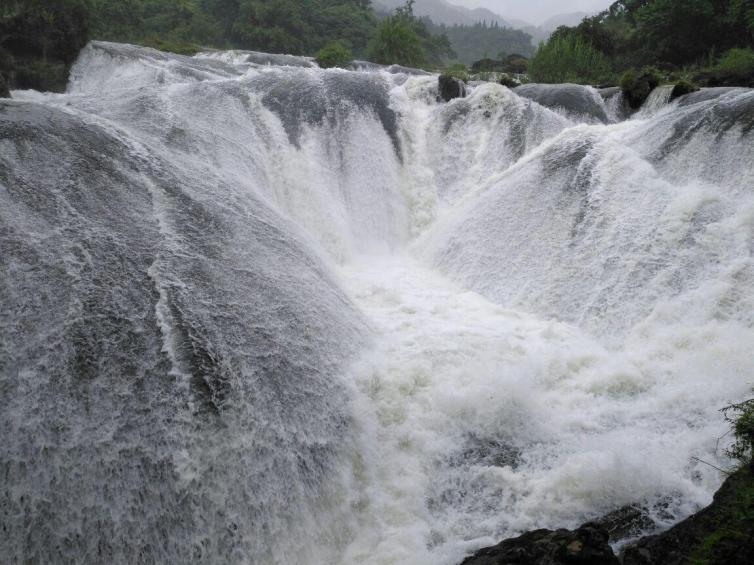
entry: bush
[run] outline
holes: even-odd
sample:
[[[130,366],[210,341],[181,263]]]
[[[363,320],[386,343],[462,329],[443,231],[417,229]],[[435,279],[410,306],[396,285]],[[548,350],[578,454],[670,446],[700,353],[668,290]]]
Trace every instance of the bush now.
[[[337,67],[344,68],[353,60],[352,51],[339,42],[330,42],[316,54],[315,59],[319,66],[324,69]]]
[[[722,411],[725,417],[726,421],[732,424],[735,440],[731,447],[725,453],[733,458],[738,460],[743,464],[748,465],[754,472],[754,398],[739,404],[735,404],[725,407]]]
[[[611,74],[610,65],[606,57],[590,45],[578,38],[569,35],[554,37],[545,44],[541,44],[536,54],[529,64],[529,73],[532,80],[536,82],[555,83],[599,84],[608,81]]]
[[[750,49],[744,49],[736,48],[728,51],[722,56],[716,69],[723,72],[742,76],[754,73],[754,50]]]
[[[654,88],[660,85],[662,78],[657,70],[650,67],[646,67],[640,72],[633,70],[626,71],[620,81],[620,87],[631,108],[636,109],[640,107],[646,100]]]
[[[467,67],[463,64],[459,63],[446,68],[442,75],[448,76],[463,82],[468,83],[470,79],[470,76]]]

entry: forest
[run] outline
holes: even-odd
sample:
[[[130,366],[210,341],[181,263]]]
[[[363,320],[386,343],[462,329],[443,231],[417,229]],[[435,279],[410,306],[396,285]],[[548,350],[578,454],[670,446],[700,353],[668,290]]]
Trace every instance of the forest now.
[[[65,86],[69,67],[79,50],[91,39],[131,43],[184,54],[192,54],[203,48],[232,48],[313,56],[324,50],[321,60],[336,62],[359,58],[387,64],[393,63],[435,69],[457,60],[470,64],[477,58],[515,53],[531,54],[530,38],[526,33],[497,26],[437,26],[413,15],[413,0],[389,14],[376,13],[369,0],[0,0],[0,73],[14,88],[33,88],[41,90],[62,90]]]

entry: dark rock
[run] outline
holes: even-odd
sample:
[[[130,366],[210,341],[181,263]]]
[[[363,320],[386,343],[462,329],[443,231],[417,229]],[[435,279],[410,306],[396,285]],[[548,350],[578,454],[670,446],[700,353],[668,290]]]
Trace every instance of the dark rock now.
[[[699,90],[699,88],[693,84],[689,82],[684,80],[679,80],[674,86],[671,96],[671,101],[679,97],[695,92]]]
[[[512,89],[519,87],[520,83],[512,78],[506,74],[505,74],[500,77],[499,83],[503,86]]]
[[[439,78],[439,90],[441,99],[447,102],[457,98],[462,98],[466,96],[466,90],[463,82],[449,75],[442,74]]]
[[[643,506],[636,504],[630,504],[622,507],[610,513],[594,522],[604,528],[608,533],[611,540],[616,541],[635,538],[655,528],[655,524],[650,516],[649,509]]]
[[[626,548],[623,557],[623,565],[681,565],[691,563],[710,565],[751,565],[754,561],[754,475],[745,469],[729,477],[717,493],[711,505],[665,532],[643,538],[633,545]]]
[[[754,71],[748,72],[736,72],[717,69],[718,70],[706,71],[698,73],[693,77],[694,82],[703,86],[710,87],[754,87]]]
[[[590,523],[582,526],[575,531],[571,531],[563,529],[554,531],[544,529],[529,532],[517,538],[506,540],[494,547],[483,549],[465,560],[461,565],[618,565],[619,563],[608,543],[609,539],[608,532],[600,525]]]
[[[3,76],[0,73],[0,98],[11,98],[11,95],[5,80]]]
[[[632,109],[636,109],[640,108],[649,96],[652,91],[660,84],[661,80],[659,76],[652,70],[646,70],[638,73],[630,69],[622,76],[620,86],[626,99]]]

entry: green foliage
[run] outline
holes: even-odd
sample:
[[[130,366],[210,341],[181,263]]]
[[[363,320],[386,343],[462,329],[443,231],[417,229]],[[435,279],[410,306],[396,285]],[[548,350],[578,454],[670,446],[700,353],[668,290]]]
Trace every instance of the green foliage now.
[[[317,53],[315,57],[318,64],[321,68],[345,67],[354,59],[351,51],[341,43],[337,42],[330,42]]]
[[[414,0],[407,0],[405,5],[396,9],[393,13],[382,20],[379,25],[367,48],[367,56],[371,61],[382,64],[397,64],[414,67],[441,66],[447,58],[454,56],[454,52],[447,37],[443,35],[435,35],[430,32],[425,22],[415,17],[413,11]]]
[[[732,425],[735,441],[726,452],[731,457],[739,461],[743,464],[748,465],[754,470],[754,398],[741,403],[729,405],[722,410],[726,420]]]
[[[754,0],[619,0],[594,17],[584,19],[578,26],[562,27],[555,31],[549,41],[554,43],[572,37],[584,42],[608,58],[612,72],[619,74],[626,69],[654,65],[668,71],[692,67],[698,69],[706,65],[713,66],[716,59],[715,54],[734,48],[744,49],[754,47]],[[710,84],[749,84],[748,80],[733,72],[719,70],[720,75],[708,77]]]
[[[720,59],[717,69],[724,72],[742,75],[754,73],[754,50],[747,48],[735,48],[726,52]]]
[[[460,81],[467,82],[471,79],[467,68],[463,63],[458,63],[448,67],[443,71],[443,75],[448,76]]]
[[[26,0],[22,2],[9,1],[2,4],[0,23],[0,73],[11,88],[61,91],[66,87],[69,66],[89,38],[90,8],[89,0]]]
[[[632,70],[626,71],[620,79],[620,87],[628,102],[631,108],[636,109],[640,107],[656,87],[660,85],[662,81],[662,77],[657,69],[650,67],[646,67],[639,72]]]
[[[367,49],[367,56],[371,61],[381,64],[398,64],[406,66],[419,67],[426,65],[428,60],[422,41],[409,22],[397,15],[393,15],[384,19],[379,26]]]
[[[536,82],[555,83],[567,82],[581,84],[596,84],[608,80],[611,74],[610,65],[606,56],[590,45],[579,38],[571,35],[563,35],[551,39],[545,44],[541,44],[536,54],[529,64],[529,73],[532,80]]]

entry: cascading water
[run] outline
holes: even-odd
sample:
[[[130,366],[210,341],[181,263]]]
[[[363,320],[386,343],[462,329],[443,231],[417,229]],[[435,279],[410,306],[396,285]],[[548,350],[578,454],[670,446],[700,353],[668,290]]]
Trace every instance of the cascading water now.
[[[65,95],[20,92],[0,104],[0,414],[1,554],[11,562],[455,564],[469,552],[531,527],[573,526],[629,503],[645,504],[659,527],[677,521],[709,501],[722,478],[691,457],[726,464],[715,443],[726,431],[717,409],[745,396],[754,379],[750,352],[754,328],[754,90],[734,89],[695,93],[638,119],[616,123],[620,101],[589,88],[531,86],[517,93],[495,84],[473,86],[467,99],[438,104],[435,77],[361,65],[354,71],[316,69],[309,59],[236,52],[181,57],[129,46],[95,43],[83,50]]]

